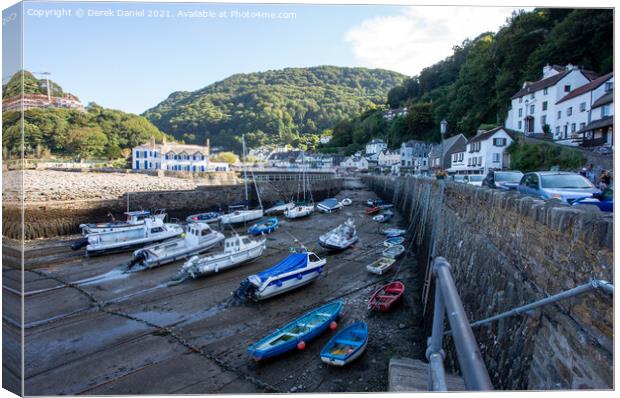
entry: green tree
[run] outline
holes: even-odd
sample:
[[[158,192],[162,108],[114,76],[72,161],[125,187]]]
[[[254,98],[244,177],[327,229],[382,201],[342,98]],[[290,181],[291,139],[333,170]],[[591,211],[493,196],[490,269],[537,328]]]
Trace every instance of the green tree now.
[[[211,159],[215,162],[222,162],[230,164],[234,164],[239,162],[239,157],[235,154],[232,152],[220,152]]]
[[[80,128],[74,128],[69,130],[67,136],[67,146],[71,153],[78,158],[83,159],[88,159],[104,155],[104,151],[107,143],[107,137],[101,130],[99,127],[82,127]]]

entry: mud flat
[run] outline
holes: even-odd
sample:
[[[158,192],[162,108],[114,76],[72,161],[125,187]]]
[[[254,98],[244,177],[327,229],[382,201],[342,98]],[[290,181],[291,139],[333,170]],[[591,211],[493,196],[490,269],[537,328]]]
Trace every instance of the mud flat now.
[[[350,197],[354,204],[330,215],[316,213],[308,219],[282,221],[281,229],[268,236],[268,250],[260,259],[227,272],[169,287],[165,283],[177,272],[181,262],[141,273],[120,274],[117,267],[130,259],[128,253],[88,259],[64,247],[68,238],[39,240],[25,250],[35,250],[41,268],[25,271],[25,395],[171,393],[332,392],[379,392],[387,390],[387,371],[390,357],[422,358],[424,351],[420,302],[421,278],[417,273],[414,253],[408,251],[392,272],[381,277],[367,273],[365,266],[381,255],[383,237],[378,231],[387,225],[377,224],[364,214],[365,200],[375,194],[359,186],[339,193],[338,198]],[[316,306],[340,298],[345,301],[344,313],[338,322],[340,328],[358,320],[367,320],[371,338],[366,353],[347,368],[331,368],[320,361],[319,352],[334,332],[329,331],[300,350],[267,362],[255,363],[245,354],[248,345]],[[327,259],[326,271],[314,282],[304,287],[259,303],[240,303],[231,294],[245,277],[275,264],[286,256],[289,248],[294,245],[292,236]],[[349,216],[355,220],[361,241],[353,248],[337,254],[325,254],[316,243],[321,234],[343,222]],[[407,288],[403,303],[390,314],[367,313],[366,300],[379,285],[395,279],[403,281]],[[19,290],[19,272],[5,268],[3,278],[4,303],[18,305],[20,297],[12,291]],[[18,315],[6,312],[3,324],[18,324]],[[398,214],[391,226],[403,224]],[[75,286],[67,286],[66,282],[83,281]]]

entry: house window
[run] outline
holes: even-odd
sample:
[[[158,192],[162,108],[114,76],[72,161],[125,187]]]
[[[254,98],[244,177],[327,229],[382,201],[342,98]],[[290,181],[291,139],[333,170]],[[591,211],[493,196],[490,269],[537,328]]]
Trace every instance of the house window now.
[[[547,123],[547,117],[546,115],[542,115],[541,120],[542,127],[543,125],[544,127]]]
[[[542,110],[545,111],[546,111],[548,106],[548,102],[547,101],[543,101],[545,102],[542,102]]]
[[[519,99],[519,103],[522,103],[523,99],[523,97],[520,97]]]
[[[518,116],[521,117],[522,117],[523,113],[523,109],[521,108],[519,108],[518,112]]]
[[[585,122],[581,122],[580,125],[579,129],[580,128],[581,131],[585,126]]]
[[[610,104],[605,104],[601,109],[601,117],[605,117],[610,115]]]
[[[576,123],[572,123],[571,126],[571,133],[574,133],[576,130]]]
[[[135,168],[138,169],[140,169],[140,163],[137,159],[135,163]]]
[[[545,95],[549,94],[548,93],[548,88],[544,88],[543,93]]]
[[[533,93],[535,92],[531,93],[530,98],[533,99],[535,98],[535,93]]]
[[[147,158],[148,154],[147,156],[148,151],[144,151],[144,158]]]
[[[518,124],[518,129],[521,130],[522,128],[522,121],[519,121]]]
[[[478,166],[482,165],[482,156],[480,156],[476,159],[478,159]]]
[[[499,163],[500,161],[500,154],[498,153],[493,153],[492,161],[495,163]]]
[[[532,116],[535,112],[535,105],[530,105],[530,113]]]
[[[557,119],[561,119],[561,115],[562,115],[561,111],[558,111],[557,114]]]
[[[140,157],[140,152],[139,151],[135,151],[135,157],[136,159]]]
[[[580,111],[583,112],[586,110],[586,102],[582,102],[581,104],[580,102]]]
[[[556,126],[556,134],[558,134],[559,136],[560,132],[560,126]]]
[[[506,138],[494,138],[493,141],[493,145],[498,147],[505,146],[506,144]]]
[[[569,107],[567,110],[567,116],[572,116],[572,107]]]
[[[605,92],[608,92],[612,90],[613,88],[613,83],[611,82],[606,82],[605,85]]]
[[[564,88],[564,92],[568,92],[567,93],[571,91],[571,86],[569,85],[565,85]]]

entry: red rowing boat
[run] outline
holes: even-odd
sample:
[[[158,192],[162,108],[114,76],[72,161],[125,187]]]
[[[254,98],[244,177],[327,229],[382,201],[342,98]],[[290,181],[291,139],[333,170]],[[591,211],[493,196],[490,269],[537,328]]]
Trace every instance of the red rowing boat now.
[[[373,293],[368,303],[368,309],[373,311],[386,312],[390,310],[396,302],[397,302],[401,299],[405,291],[405,287],[403,283],[399,281],[395,281],[387,284],[381,287]]]
[[[377,206],[373,206],[375,207],[368,208],[366,209],[366,213],[367,215],[371,215],[377,213],[381,210],[381,208]]]

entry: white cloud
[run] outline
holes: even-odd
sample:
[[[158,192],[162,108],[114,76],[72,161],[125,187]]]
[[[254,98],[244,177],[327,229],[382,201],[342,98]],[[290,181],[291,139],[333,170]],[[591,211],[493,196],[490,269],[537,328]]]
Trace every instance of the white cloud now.
[[[416,75],[425,67],[429,66],[451,55],[453,46],[459,45],[467,38],[472,39],[486,31],[496,31],[503,25],[513,12],[514,8],[500,7],[432,6],[413,6],[403,9],[400,15],[371,18],[348,30],[345,35],[345,41],[351,44],[354,55],[361,66],[383,68],[397,71],[407,75]]]

